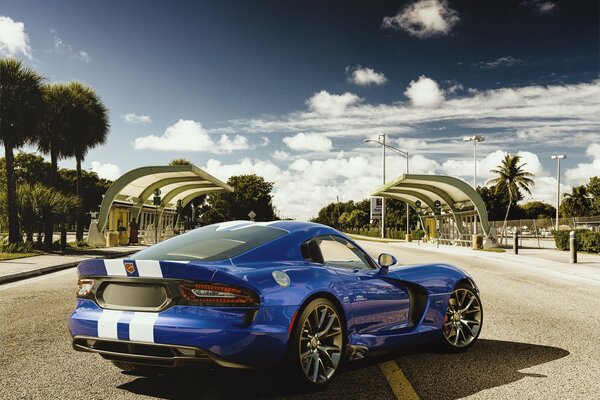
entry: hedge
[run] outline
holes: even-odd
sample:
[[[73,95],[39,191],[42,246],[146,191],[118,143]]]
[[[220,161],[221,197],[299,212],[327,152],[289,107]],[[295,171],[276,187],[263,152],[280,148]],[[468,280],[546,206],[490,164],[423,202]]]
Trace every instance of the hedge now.
[[[600,232],[596,232],[588,230],[579,229],[575,231],[577,242],[577,251],[584,251],[592,253],[600,253]],[[570,231],[564,230],[560,231],[555,231],[554,234],[555,242],[558,249],[563,250],[570,250],[569,239]]]

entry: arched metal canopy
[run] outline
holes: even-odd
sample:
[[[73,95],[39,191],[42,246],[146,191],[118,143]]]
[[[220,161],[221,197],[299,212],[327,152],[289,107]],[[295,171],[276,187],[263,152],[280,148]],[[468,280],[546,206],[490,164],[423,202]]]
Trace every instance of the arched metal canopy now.
[[[441,209],[452,214],[456,214],[468,211],[476,211],[483,231],[487,235],[491,232],[485,204],[477,192],[468,184],[460,179],[448,176],[434,175],[405,174],[378,189],[371,195],[398,199],[406,202],[414,208],[417,200],[421,201],[421,208],[427,210],[433,214],[434,202],[438,200],[441,204]]]
[[[131,204],[134,209],[133,215],[136,219],[144,206],[156,207],[153,204],[154,190],[161,189],[161,204],[158,209],[176,208],[178,200],[182,200],[182,206],[186,205],[193,199],[202,195],[225,191],[233,192],[233,188],[194,165],[179,165],[177,166],[151,166],[138,168],[125,173],[113,183],[104,196],[100,209],[98,221],[98,228],[100,232],[105,229],[112,204],[116,201]]]

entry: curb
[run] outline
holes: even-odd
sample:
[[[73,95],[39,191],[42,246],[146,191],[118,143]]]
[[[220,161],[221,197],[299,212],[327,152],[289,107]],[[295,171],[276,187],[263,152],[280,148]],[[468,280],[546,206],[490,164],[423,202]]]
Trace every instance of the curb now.
[[[41,268],[25,271],[8,275],[0,276],[0,285],[3,284],[22,280],[51,273],[75,267],[82,261],[78,261],[76,262],[72,262]],[[108,254],[104,256],[93,256],[89,259],[97,258],[95,259],[109,259],[122,257],[127,256],[136,252],[136,251],[126,252],[114,254]]]

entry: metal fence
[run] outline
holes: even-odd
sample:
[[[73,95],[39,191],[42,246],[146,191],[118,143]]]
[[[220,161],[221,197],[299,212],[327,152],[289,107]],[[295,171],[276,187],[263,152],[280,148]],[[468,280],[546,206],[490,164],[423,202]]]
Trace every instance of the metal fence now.
[[[504,221],[490,221],[490,226],[495,229],[498,237],[499,243],[506,244],[511,243],[513,235],[516,229],[520,232],[520,246],[526,247],[549,248],[556,248],[553,233],[556,228],[556,219],[551,218],[545,219],[530,219],[508,220],[506,224],[506,233],[504,229]],[[559,230],[585,229],[595,231],[600,231],[600,217],[586,217],[564,218],[559,219]]]

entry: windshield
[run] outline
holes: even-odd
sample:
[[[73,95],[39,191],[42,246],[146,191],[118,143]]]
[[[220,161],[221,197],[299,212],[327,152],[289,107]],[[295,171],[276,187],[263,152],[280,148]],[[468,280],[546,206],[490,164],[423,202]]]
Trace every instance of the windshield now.
[[[162,242],[135,254],[130,258],[135,259],[189,261],[198,260],[213,261],[231,258],[287,234],[287,231],[275,227],[256,225],[251,222],[246,225],[233,227],[228,229],[226,225],[216,224],[195,229],[189,232]]]

